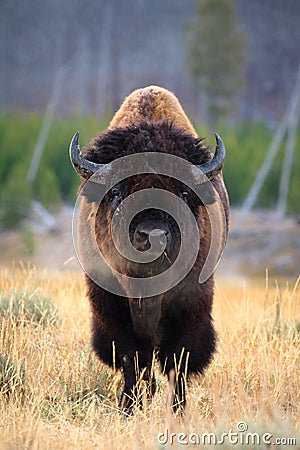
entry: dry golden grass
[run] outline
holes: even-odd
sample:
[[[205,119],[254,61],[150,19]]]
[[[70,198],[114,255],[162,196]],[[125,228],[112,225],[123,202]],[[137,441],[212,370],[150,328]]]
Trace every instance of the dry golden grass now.
[[[235,430],[238,422],[247,422],[249,432],[272,433],[271,443],[278,437],[297,438],[297,445],[274,446],[233,444],[227,441],[213,448],[300,448],[300,437],[298,428],[300,400],[300,287],[296,284],[279,286],[270,281],[268,286],[254,282],[242,288],[221,283],[217,286],[214,307],[215,322],[219,337],[218,350],[204,377],[195,377],[188,388],[188,403],[185,418],[175,418],[169,413],[168,402],[169,389],[165,377],[159,376],[159,390],[151,404],[127,420],[117,410],[117,400],[121,387],[121,376],[100,363],[90,349],[89,305],[84,292],[82,273],[60,273],[42,272],[34,269],[16,268],[1,272],[1,293],[26,292],[51,297],[58,307],[61,320],[58,324],[45,326],[15,319],[10,316],[0,317],[0,354],[9,357],[15,368],[14,378],[0,392],[0,449],[28,449],[138,449],[179,448],[178,439],[184,442],[206,432],[220,433]],[[169,433],[174,432],[173,444],[163,445],[163,436],[159,445],[157,437],[167,429]],[[191,448],[209,448],[205,446],[190,444]],[[240,432],[239,439],[247,434]]]

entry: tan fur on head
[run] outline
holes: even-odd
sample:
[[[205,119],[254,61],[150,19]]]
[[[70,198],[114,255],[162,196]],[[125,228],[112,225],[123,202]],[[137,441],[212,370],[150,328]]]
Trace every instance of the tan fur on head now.
[[[120,108],[115,114],[110,123],[109,128],[124,127],[135,124],[138,124],[145,120],[154,121],[158,121],[164,119],[171,121],[175,127],[182,129],[196,137],[197,135],[195,130],[184,111],[176,96],[166,89],[156,86],[149,86],[134,91],[126,98]]]

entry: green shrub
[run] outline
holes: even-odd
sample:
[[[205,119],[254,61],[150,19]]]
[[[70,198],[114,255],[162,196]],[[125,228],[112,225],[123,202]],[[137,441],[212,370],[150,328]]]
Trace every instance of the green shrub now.
[[[11,318],[19,323],[29,323],[35,326],[42,325],[42,326],[55,325],[58,321],[58,310],[50,297],[45,297],[40,295],[35,292],[29,293],[28,292],[16,291],[8,295],[2,294],[0,297],[0,315]]]
[[[31,197],[31,188],[26,179],[26,172],[20,163],[16,163],[12,168],[10,175],[6,180],[2,187],[0,195],[0,203],[1,221],[4,227],[8,229],[16,227],[22,219],[28,217],[30,211]]]
[[[36,182],[34,187],[35,193],[34,197],[38,200],[49,210],[54,213],[59,211],[61,204],[61,195],[59,187],[58,178],[53,169],[47,168],[39,171]]]
[[[42,416],[50,419],[56,416],[58,412],[63,412],[69,417],[75,419],[84,420],[89,411],[93,402],[95,408],[106,407],[110,411],[111,405],[115,403],[115,395],[121,396],[120,388],[117,393],[113,387],[116,387],[116,378],[114,372],[108,368],[100,368],[95,355],[91,353],[90,349],[86,349],[73,356],[72,364],[69,373],[65,372],[59,376],[59,390],[56,395],[50,395],[46,397],[42,404]]]
[[[32,199],[38,200],[47,208],[54,211],[58,209],[62,201],[75,202],[76,192],[80,181],[78,176],[73,169],[69,160],[68,149],[70,141],[75,131],[80,130],[80,141],[81,145],[87,144],[90,139],[107,127],[108,119],[103,119],[100,123],[95,116],[83,116],[77,113],[71,114],[63,118],[56,117],[51,126],[50,132],[43,152],[36,178],[32,186],[25,180],[35,146],[43,121],[43,117],[36,114],[26,114],[21,112],[16,114],[4,113],[0,116],[1,149],[0,154],[0,174],[2,185],[0,196],[0,218],[5,228],[12,228],[17,226],[22,218],[26,216]],[[227,149],[227,157],[224,169],[224,174],[232,205],[241,205],[251,186],[268,150],[274,133],[263,123],[246,122],[224,127],[220,126],[217,130],[222,137]],[[281,148],[277,157],[258,197],[257,205],[269,208],[274,207],[277,201],[285,142]],[[299,192],[300,188],[299,166],[300,162],[300,146],[296,145],[296,152],[293,167],[288,198],[288,213],[300,214]],[[199,136],[209,136],[208,129],[202,126],[199,130]],[[212,135],[210,141],[213,149],[215,144]],[[297,141],[299,145],[299,135],[298,131]]]
[[[82,116],[76,113],[63,118],[56,117],[51,126],[50,132],[44,149],[36,177],[32,187],[26,180],[27,174],[38,137],[43,121],[43,116],[21,112],[15,114],[9,113],[3,113],[0,117],[1,150],[0,155],[0,174],[2,185],[0,196],[0,220],[4,228],[16,228],[22,219],[27,216],[32,198],[38,200],[47,208],[55,212],[59,207],[62,201],[75,201],[76,193],[79,183],[79,177],[74,171],[69,160],[68,149],[72,137],[77,130],[81,131],[80,140],[82,144],[86,143],[99,132],[106,127],[108,122],[105,118],[100,124],[96,117],[90,116]]]
[[[10,357],[7,356],[0,353],[0,393],[8,396],[12,393],[16,392],[20,393],[20,390],[22,393],[24,389],[25,377],[25,371],[23,363],[18,366],[12,361]]]
[[[265,158],[272,140],[274,131],[271,131],[265,124],[259,123],[241,123],[233,126],[221,128],[217,130],[221,136],[225,144],[227,152],[226,160],[224,168],[224,176],[230,199],[231,205],[240,206],[248,193]],[[263,185],[256,202],[255,206],[267,208],[273,208],[277,204],[280,179],[285,148],[285,141],[279,150],[278,154],[273,163],[270,171]],[[287,212],[295,214],[300,214],[300,209],[299,195],[300,189],[300,177],[298,176],[300,160],[300,146],[296,144],[296,149],[293,167],[290,182],[288,199]],[[199,130],[199,135],[204,136],[211,136],[211,134],[202,126]],[[213,150],[215,144],[212,136],[209,141]],[[298,134],[298,143],[300,136],[299,131]]]

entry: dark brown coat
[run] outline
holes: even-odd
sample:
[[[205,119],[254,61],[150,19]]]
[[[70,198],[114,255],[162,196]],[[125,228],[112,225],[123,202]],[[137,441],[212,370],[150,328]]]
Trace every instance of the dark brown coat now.
[[[139,300],[126,297],[126,286],[124,286],[124,296],[118,296],[103,289],[86,276],[87,291],[92,310],[93,322],[93,348],[100,359],[108,365],[123,369],[125,384],[121,400],[121,408],[130,412],[134,404],[139,403],[137,382],[143,378],[149,385],[149,397],[155,393],[156,385],[153,370],[153,355],[158,359],[164,372],[171,379],[175,370],[173,406],[175,410],[185,404],[185,376],[194,373],[201,373],[209,363],[215,350],[216,338],[211,315],[214,287],[214,278],[212,274],[204,284],[199,284],[198,277],[208,253],[210,245],[210,225],[206,209],[192,192],[186,202],[197,220],[201,239],[201,245],[195,264],[184,280],[170,290],[160,295]],[[210,159],[211,155],[202,140],[198,138],[176,97],[167,90],[153,86],[133,92],[125,101],[112,120],[108,129],[95,138],[85,150],[85,155],[87,159],[96,163],[107,163],[119,157],[137,152],[160,151],[182,157],[197,165],[204,163]],[[94,214],[97,216],[97,240],[107,260],[122,273],[133,275],[141,269],[129,263],[115,252],[110,233],[111,218],[116,206],[115,198],[108,193],[98,211],[88,194],[82,205],[81,216],[84,220]],[[146,176],[135,176],[119,186],[122,197],[139,189],[154,186],[179,194],[180,188],[176,180],[152,175]],[[227,224],[229,207],[227,193],[220,173],[212,182],[225,210]],[[176,257],[176,230],[174,244],[170,253],[171,259]],[[223,231],[226,240],[227,225]],[[84,246],[84,231],[81,239]],[[171,228],[176,225],[168,224]],[[161,216],[158,220],[163,221]]]

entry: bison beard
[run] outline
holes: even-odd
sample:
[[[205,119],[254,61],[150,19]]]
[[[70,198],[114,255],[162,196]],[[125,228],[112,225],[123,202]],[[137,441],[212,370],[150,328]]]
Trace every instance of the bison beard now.
[[[95,212],[93,195],[82,186],[84,202],[79,218],[83,223],[89,214],[96,214],[96,237],[98,245],[106,260],[121,273],[133,276],[145,277],[165,270],[176,258],[180,244],[180,233],[173,219],[159,210],[149,210],[135,217],[130,227],[130,240],[137,249],[147,251],[150,233],[156,229],[166,238],[166,258],[162,256],[155,261],[147,264],[131,263],[117,253],[110,234],[111,218],[121,199],[138,190],[153,187],[164,189],[182,197],[194,214],[199,228],[200,240],[199,252],[193,267],[182,281],[167,292],[153,297],[129,298],[126,294],[126,285],[122,285],[125,296],[119,296],[101,288],[86,274],[87,291],[92,311],[92,345],[99,358],[112,367],[123,369],[125,383],[120,402],[120,408],[130,414],[134,406],[143,403],[138,389],[142,380],[148,384],[148,398],[152,397],[157,389],[153,367],[154,358],[158,359],[164,372],[173,384],[173,411],[182,410],[186,401],[186,381],[191,373],[201,374],[210,361],[215,350],[216,337],[211,315],[214,287],[213,274],[204,283],[199,284],[198,278],[208,253],[210,245],[210,224],[206,209],[193,192],[175,180],[153,174],[146,176],[134,176],[120,183],[117,188],[107,193],[99,208]],[[105,164],[122,156],[140,152],[159,151],[179,156],[197,165],[206,164],[211,158],[211,154],[194,132],[178,103],[166,114],[166,108],[159,108],[175,98],[171,93],[160,88],[151,87],[134,92],[125,102],[113,120],[110,128],[98,136],[85,151],[86,161],[98,164]],[[228,218],[228,199],[221,173],[215,173],[212,183]],[[226,240],[227,226],[222,231]],[[209,198],[207,202],[214,202],[216,198]],[[162,110],[161,116],[156,112]]]

